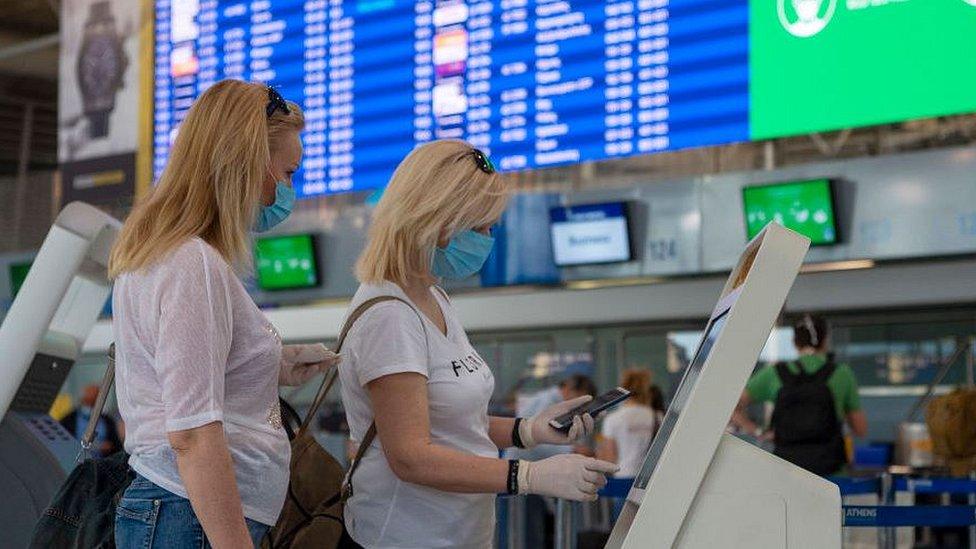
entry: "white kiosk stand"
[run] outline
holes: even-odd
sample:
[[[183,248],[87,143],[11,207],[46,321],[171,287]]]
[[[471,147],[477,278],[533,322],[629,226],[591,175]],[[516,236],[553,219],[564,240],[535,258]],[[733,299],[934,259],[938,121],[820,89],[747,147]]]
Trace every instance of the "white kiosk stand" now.
[[[79,442],[47,414],[112,290],[107,276],[108,256],[120,226],[118,221],[92,206],[75,202],[67,205],[56,219],[36,257],[27,277],[0,328],[0,443],[0,547],[26,547],[35,524],[73,466],[80,449]]]
[[[776,224],[771,224],[749,244],[734,269],[709,320],[701,343],[685,374],[613,530],[607,547],[633,549],[731,549],[840,548],[842,523],[840,490],[833,484],[724,432],[730,417],[784,303],[809,246],[809,240]]]

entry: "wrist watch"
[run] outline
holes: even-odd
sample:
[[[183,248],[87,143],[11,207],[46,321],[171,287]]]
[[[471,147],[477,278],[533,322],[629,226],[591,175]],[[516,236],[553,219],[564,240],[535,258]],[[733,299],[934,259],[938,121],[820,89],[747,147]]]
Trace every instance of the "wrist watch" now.
[[[128,63],[123,47],[124,36],[119,32],[108,1],[100,1],[90,5],[76,67],[76,72],[82,99],[84,116],[89,120],[88,131],[90,138],[100,138],[108,135],[109,125],[109,116],[114,109],[117,91],[123,87],[123,76]]]

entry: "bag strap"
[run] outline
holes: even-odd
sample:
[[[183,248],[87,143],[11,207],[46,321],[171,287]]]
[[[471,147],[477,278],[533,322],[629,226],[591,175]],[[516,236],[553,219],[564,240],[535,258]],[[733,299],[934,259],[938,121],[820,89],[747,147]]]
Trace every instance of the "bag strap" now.
[[[335,382],[338,376],[338,366],[328,371],[304,420],[301,425],[296,437],[301,437],[307,430],[312,420],[316,415]],[[409,305],[411,305],[404,300],[394,296],[380,296],[365,301],[354,310],[347,319],[340,332],[334,352],[339,355],[349,331],[355,322],[371,307],[382,302],[397,300]]]
[[[368,429],[358,447],[349,469],[343,481],[340,491],[340,502],[344,503],[353,496],[352,479],[361,462],[362,459],[374,440],[377,434],[375,419]],[[375,300],[382,301],[393,299],[400,301],[406,304],[417,314],[425,333],[425,340],[427,340],[426,326],[420,312],[410,303],[402,299],[391,296],[385,296],[385,299],[381,298],[374,298]],[[447,299],[446,294],[439,287],[438,289]],[[368,300],[365,304],[373,305]],[[428,345],[428,356],[429,354],[429,343]]]
[[[832,355],[828,355],[824,364],[813,376],[816,380],[818,382],[826,384],[836,370],[836,363],[835,363]]]
[[[802,367],[797,364],[798,373],[793,372],[790,368],[790,363],[786,362],[779,362],[775,364],[775,369],[783,386],[794,385],[802,381],[803,371]]]
[[[343,504],[353,495],[352,484],[352,478],[355,472],[358,468],[363,457],[375,438],[377,433],[376,425],[375,421],[373,421],[363,438],[351,463],[350,468],[343,482],[340,493],[340,500]]]
[[[100,385],[98,394],[85,430],[81,438],[82,451],[79,455],[79,461],[91,457],[91,448],[94,440],[98,422],[100,418],[107,400],[108,394],[114,382],[115,358],[115,344],[114,342],[109,346],[108,357],[108,363]]]

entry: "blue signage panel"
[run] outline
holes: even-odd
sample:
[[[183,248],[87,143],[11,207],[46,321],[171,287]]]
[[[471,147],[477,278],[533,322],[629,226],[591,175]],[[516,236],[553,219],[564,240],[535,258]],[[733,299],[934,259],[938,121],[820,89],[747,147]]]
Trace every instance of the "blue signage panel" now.
[[[501,170],[518,170],[748,140],[748,0],[679,0],[565,1],[519,0],[471,1],[454,0],[157,0],[155,34],[154,173],[157,178],[165,165],[170,145],[193,99],[220,79],[235,78],[269,83],[305,110],[305,162],[295,181],[299,197],[383,188],[399,160],[417,145],[438,138],[462,138],[490,153]]]

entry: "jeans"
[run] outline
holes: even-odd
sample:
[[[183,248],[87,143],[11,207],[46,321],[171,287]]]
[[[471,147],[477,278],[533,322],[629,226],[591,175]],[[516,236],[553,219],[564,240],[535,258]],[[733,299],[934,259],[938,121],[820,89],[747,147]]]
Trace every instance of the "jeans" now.
[[[166,548],[207,549],[211,547],[193,510],[189,500],[165,490],[139,475],[132,482],[124,493],[116,509],[115,522],[115,541],[118,549],[147,549]],[[256,548],[260,546],[260,541],[271,527],[245,518],[251,538]]]

